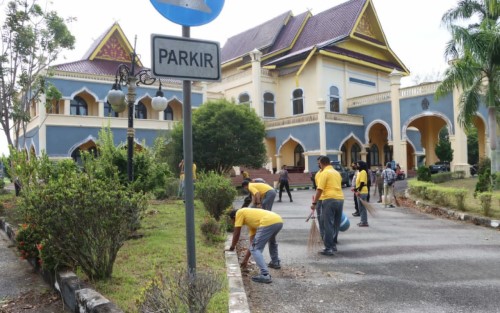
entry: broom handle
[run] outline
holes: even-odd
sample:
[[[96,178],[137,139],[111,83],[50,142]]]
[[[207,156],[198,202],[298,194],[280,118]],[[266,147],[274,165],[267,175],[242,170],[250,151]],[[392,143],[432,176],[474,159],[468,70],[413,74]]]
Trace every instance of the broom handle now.
[[[306,220],[305,222],[307,222],[312,218],[314,218],[314,214],[315,210],[312,210],[311,214],[309,216]]]

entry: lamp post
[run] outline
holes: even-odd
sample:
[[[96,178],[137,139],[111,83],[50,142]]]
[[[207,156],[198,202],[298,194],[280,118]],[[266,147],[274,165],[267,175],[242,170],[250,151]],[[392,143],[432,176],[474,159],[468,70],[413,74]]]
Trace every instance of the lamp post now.
[[[128,182],[133,181],[133,162],[134,140],[135,131],[134,130],[134,108],[136,96],[136,88],[139,84],[150,85],[154,84],[157,79],[152,77],[149,69],[141,69],[136,73],[135,71],[137,54],[135,53],[137,37],[135,37],[133,51],[131,55],[131,68],[124,64],[120,64],[117,69],[115,77],[115,82],[108,94],[107,99],[115,112],[120,113],[124,111],[127,106],[128,108],[127,148],[127,166]],[[152,100],[152,108],[157,111],[162,111],[166,109],[168,103],[161,89],[161,82],[159,79],[159,88],[155,96]],[[121,86],[129,86],[125,103],[125,95],[121,89]]]

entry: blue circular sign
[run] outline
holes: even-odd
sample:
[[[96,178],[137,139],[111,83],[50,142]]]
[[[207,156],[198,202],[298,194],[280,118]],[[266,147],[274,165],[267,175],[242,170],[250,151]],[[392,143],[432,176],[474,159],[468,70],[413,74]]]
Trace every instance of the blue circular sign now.
[[[224,4],[224,0],[151,0],[152,4],[159,13],[172,22],[185,26],[198,26],[209,23],[217,17],[221,11]]]

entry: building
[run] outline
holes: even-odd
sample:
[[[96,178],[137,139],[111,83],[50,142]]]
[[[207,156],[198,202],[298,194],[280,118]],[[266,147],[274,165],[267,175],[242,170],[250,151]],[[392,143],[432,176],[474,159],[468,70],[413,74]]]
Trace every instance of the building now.
[[[356,160],[364,160],[372,166],[395,160],[404,169],[412,169],[421,164],[430,165],[438,160],[434,152],[440,129],[448,127],[454,155],[452,170],[464,170],[468,173],[466,136],[458,121],[458,92],[436,101],[433,95],[439,83],[430,83],[401,89],[400,78],[409,74],[409,70],[391,49],[371,0],[350,0],[316,15],[306,12],[296,15],[289,11],[228,39],[222,50],[222,80],[218,82],[193,84],[192,104],[194,109],[207,100],[225,98],[252,107],[266,124],[266,145],[269,159],[268,168],[279,168],[284,164],[298,172],[309,172],[315,170],[316,158],[320,155],[326,155],[347,165]],[[117,66],[121,63],[130,63],[130,54],[133,49],[117,23],[98,39],[81,60],[56,66],[54,76],[48,80],[63,93],[63,98],[46,109],[45,98],[32,106],[32,119],[28,125],[27,135],[20,140],[20,146],[37,155],[44,149],[51,158],[77,158],[80,150],[88,150],[95,146],[98,131],[109,122],[117,144],[125,142],[127,121],[126,114],[116,114],[107,103],[106,96],[115,78]],[[136,142],[150,145],[159,130],[170,130],[174,122],[182,120],[182,82],[173,80],[163,80],[162,85],[170,104],[165,111],[159,113],[151,111],[151,99],[159,86],[138,86],[135,114]],[[486,108],[482,106],[476,117],[481,157],[489,154],[488,129]]]

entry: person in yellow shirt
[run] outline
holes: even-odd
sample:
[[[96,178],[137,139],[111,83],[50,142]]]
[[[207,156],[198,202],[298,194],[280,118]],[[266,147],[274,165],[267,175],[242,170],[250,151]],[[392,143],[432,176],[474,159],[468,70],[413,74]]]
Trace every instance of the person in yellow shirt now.
[[[276,190],[266,183],[243,181],[242,184],[242,188],[248,192],[252,195],[252,201],[255,206],[272,212],[272,208],[276,195]]]
[[[316,214],[318,221],[320,233],[321,238],[324,238],[324,229],[322,221],[322,208],[321,203],[322,205],[322,200],[313,198],[313,202],[317,203],[316,204]],[[318,182],[322,171],[321,163],[319,161],[323,156],[320,155],[317,159],[317,163],[319,169],[314,176],[314,186],[316,186],[317,187],[313,189],[317,189]]]
[[[283,227],[283,221],[280,215],[270,211],[254,208],[241,208],[230,212],[229,216],[234,224],[234,229],[232,241],[229,251],[234,251],[240,237],[242,226],[247,225],[250,238],[250,245],[249,250],[260,270],[260,275],[252,277],[252,281],[260,283],[271,283],[272,279],[268,267],[280,269],[280,259],[278,253],[278,245],[276,239],[277,235]],[[262,253],[264,248],[267,243],[269,243],[269,253],[271,257],[271,262],[267,266]],[[246,267],[250,255],[247,253],[242,263],[242,267]]]
[[[310,210],[316,209],[317,201],[321,200],[321,219],[324,229],[324,233],[323,240],[325,248],[319,252],[321,255],[332,256],[337,249],[335,239],[336,239],[340,230],[344,199],[342,188],[342,178],[339,172],[333,168],[328,157],[322,156],[319,160],[322,170],[318,182],[315,196]]]
[[[367,164],[363,161],[358,161],[357,166],[359,170],[356,180],[356,188],[354,189],[356,197],[358,198],[358,206],[361,219],[360,223],[358,223],[358,227],[368,227],[368,220],[367,211],[361,200],[367,201],[369,191],[368,188],[368,183]]]

